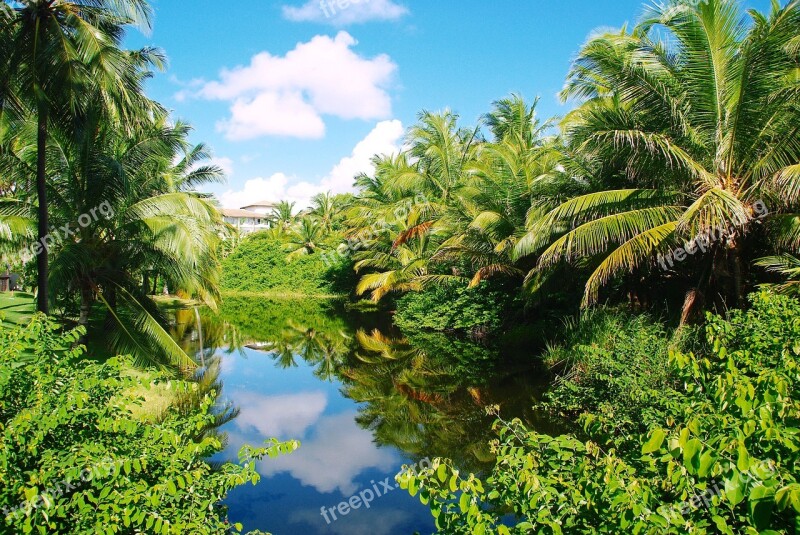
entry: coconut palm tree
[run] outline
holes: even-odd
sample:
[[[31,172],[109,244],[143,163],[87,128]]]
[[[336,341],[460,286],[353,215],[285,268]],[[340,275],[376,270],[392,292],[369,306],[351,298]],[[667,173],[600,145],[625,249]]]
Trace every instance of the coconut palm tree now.
[[[557,151],[557,141],[544,137],[550,122],[541,123],[536,117],[537,100],[530,105],[520,96],[513,95],[494,103],[493,111],[484,117],[484,123],[489,126],[493,139],[478,146],[474,160],[470,162],[469,174],[457,196],[450,202],[439,226],[453,236],[445,241],[433,257],[434,261],[451,261],[467,265],[473,275],[471,286],[477,286],[482,280],[498,275],[522,278],[525,273],[518,267],[512,253],[517,242],[524,234],[528,217],[544,206],[553,206],[555,192],[566,194],[569,190],[559,170],[563,157]]]
[[[67,308],[78,302],[77,323],[88,326],[93,338],[120,354],[133,354],[141,359],[187,367],[195,365],[163,328],[166,319],[142,289],[141,277],[147,270],[159,272],[173,285],[213,306],[217,299],[218,265],[216,252],[224,227],[220,214],[209,197],[194,192],[194,187],[221,174],[221,170],[209,166],[195,165],[203,152],[185,142],[190,130],[184,123],[171,124],[166,113],[141,120],[129,133],[110,121],[99,98],[97,105],[86,109],[71,131],[56,129],[51,132],[48,167],[52,172],[51,220],[59,230],[59,239],[49,248],[52,259],[51,281],[54,293]],[[18,160],[24,162],[36,142],[36,136],[22,134],[17,138]],[[96,303],[101,303],[106,315],[93,314]]]
[[[441,220],[449,205],[458,199],[477,151],[478,131],[458,128],[456,114],[446,111],[441,113],[422,112],[417,125],[410,129],[407,138],[410,149],[400,155],[377,157],[374,161],[376,170],[373,177],[363,175],[357,178],[356,184],[361,190],[348,214],[348,222],[351,226],[350,237],[357,239],[364,250],[355,255],[357,272],[370,271],[362,276],[356,290],[359,295],[371,291],[373,300],[378,301],[391,292],[420,291],[427,283],[463,281],[461,277],[429,271],[429,261],[447,234]]]
[[[769,15],[751,11],[746,18],[736,0],[674,0],[649,7],[637,28],[594,36],[581,50],[569,76],[563,96],[583,101],[563,122],[566,140],[590,162],[591,192],[569,200],[530,223],[528,235],[515,246],[517,259],[536,254],[538,262],[529,279],[563,263],[585,265],[592,271],[585,288],[584,306],[598,301],[600,289],[625,272],[658,267],[657,255],[667,255],[683,242],[712,233],[720,237],[699,254],[697,268],[667,266],[672,276],[690,275],[685,312],[699,307],[705,294],[718,303],[737,304],[745,294],[749,259],[760,236],[774,247],[795,250],[800,246],[800,218],[797,213],[800,184],[800,101],[795,73],[798,59],[797,37],[800,33],[800,2],[793,0],[782,6],[775,2]],[[759,201],[766,203],[772,213],[767,219],[759,218]]]
[[[800,295],[800,258],[787,254],[761,258],[755,264],[768,272],[777,274],[788,280],[782,284],[774,285],[774,288],[780,293]]]
[[[327,193],[320,193],[314,196],[311,201],[312,205],[310,211],[310,215],[318,221],[324,232],[329,234],[339,227],[343,218],[344,212],[351,199],[351,195],[334,195],[329,192]]]
[[[302,218],[297,226],[294,227],[289,233],[285,247],[288,252],[287,261],[292,261],[300,257],[313,254],[317,251],[323,232],[323,226],[314,219],[309,216]]]
[[[294,214],[295,202],[281,201],[273,208],[267,218],[273,228],[277,229],[282,233],[287,233],[296,222],[297,220],[296,214]]]
[[[141,78],[126,76],[130,73],[124,66],[131,58],[121,47],[125,27],[132,24],[148,25],[150,10],[146,0],[16,0],[1,3],[0,38],[9,53],[3,55],[0,112],[21,116],[32,114],[36,120],[36,148],[35,181],[38,239],[43,240],[49,233],[47,150],[50,130],[55,123],[68,124],[86,102],[85,89],[92,84],[106,89],[101,95],[107,105],[116,107],[118,116],[126,116],[125,107],[141,99]],[[40,250],[37,255],[38,279],[38,310],[45,313],[49,312],[49,270],[47,250]],[[143,50],[139,55],[143,61],[159,63],[161,58],[151,50]]]

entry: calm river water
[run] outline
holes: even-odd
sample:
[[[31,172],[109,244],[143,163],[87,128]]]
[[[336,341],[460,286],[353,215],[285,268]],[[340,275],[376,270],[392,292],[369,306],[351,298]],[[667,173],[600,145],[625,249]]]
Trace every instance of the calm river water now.
[[[231,522],[241,522],[247,530],[260,530],[279,535],[309,534],[394,535],[435,532],[429,510],[401,489],[395,489],[394,477],[404,464],[413,465],[442,455],[453,459],[465,470],[481,471],[491,459],[487,444],[493,437],[485,406],[499,404],[505,417],[521,417],[533,426],[539,423],[530,408],[545,378],[525,344],[503,350],[434,333],[399,333],[381,316],[345,312],[341,304],[309,301],[277,301],[228,298],[219,314],[191,309],[175,311],[174,335],[221,385],[222,399],[238,411],[238,415],[219,429],[227,435],[227,447],[217,460],[235,460],[242,444],[261,445],[267,438],[298,439],[303,444],[294,454],[260,462],[261,483],[236,489],[227,500]],[[357,495],[368,499],[375,494],[368,508],[359,499],[357,510],[337,507]]]

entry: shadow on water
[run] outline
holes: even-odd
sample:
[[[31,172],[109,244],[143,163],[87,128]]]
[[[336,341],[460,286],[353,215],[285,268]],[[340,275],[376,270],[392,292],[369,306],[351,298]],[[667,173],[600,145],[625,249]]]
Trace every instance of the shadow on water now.
[[[345,311],[344,303],[317,301],[279,301],[263,299],[227,298],[218,314],[206,309],[174,310],[173,336],[189,354],[206,363],[218,389],[224,384],[225,415],[240,410],[239,417],[222,425],[230,444],[220,459],[233,459],[243,443],[257,444],[270,437],[299,439],[304,445],[290,457],[266,461],[259,469],[264,479],[260,486],[234,490],[228,501],[231,518],[249,529],[269,530],[276,535],[296,533],[430,533],[433,529],[428,510],[401,490],[379,499],[368,510],[354,511],[334,521],[320,514],[321,507],[333,507],[363,489],[396,474],[403,464],[412,464],[426,458],[450,457],[464,470],[482,471],[492,465],[489,449],[493,419],[485,408],[499,404],[505,418],[518,417],[534,428],[547,429],[547,423],[530,408],[548,383],[548,372],[536,364],[535,351],[516,341],[514,349],[453,338],[437,333],[400,333],[386,316]]]

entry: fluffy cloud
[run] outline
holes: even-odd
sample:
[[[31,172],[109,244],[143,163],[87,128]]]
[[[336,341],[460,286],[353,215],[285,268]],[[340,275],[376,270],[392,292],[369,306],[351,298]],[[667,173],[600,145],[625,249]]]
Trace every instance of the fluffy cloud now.
[[[398,67],[386,54],[367,59],[353,51],[356,41],[348,32],[340,32],[333,39],[329,36],[317,36],[305,43],[300,43],[284,56],[275,56],[265,51],[253,57],[249,65],[221,71],[219,80],[205,82],[193,95],[205,99],[231,102],[231,117],[217,124],[230,140],[244,140],[270,135],[311,139],[323,137],[325,133],[324,115],[347,119],[376,120],[391,116],[391,99],[387,91]]]
[[[267,135],[272,135],[310,139],[324,138],[325,133],[325,124],[314,108],[303,100],[303,96],[298,93],[262,93],[251,99],[237,98],[231,107],[231,119],[217,123],[218,130],[225,131],[227,138],[233,141],[251,139]]]
[[[288,395],[270,396],[265,396],[249,392],[235,394],[234,398],[235,404],[242,410],[234,423],[239,430],[245,433],[254,428],[263,437],[277,437],[284,440],[304,435],[309,427],[318,422],[327,405],[326,395],[322,392],[311,392]]]
[[[277,173],[267,178],[258,177],[246,182],[243,189],[238,191],[228,190],[220,196],[220,202],[224,208],[240,208],[253,202],[258,202],[266,200],[276,202],[287,198],[286,193],[289,180],[285,174],[281,173]]]
[[[259,464],[258,469],[263,476],[268,477],[281,473],[288,473],[303,484],[314,487],[318,492],[329,493],[338,489],[344,496],[349,496],[359,489],[354,479],[366,469],[378,469],[389,475],[393,475],[392,470],[399,471],[401,462],[391,450],[378,448],[375,444],[371,432],[358,426],[353,413],[345,413],[327,417],[323,417],[314,425],[312,438],[302,438],[302,449],[295,454],[272,459]]]
[[[313,22],[329,24],[336,26],[343,26],[374,21],[388,21],[400,19],[408,13],[408,9],[392,0],[309,0],[300,7],[290,6],[283,6],[283,14],[286,19],[299,22]]]
[[[318,184],[305,181],[290,184],[289,179],[284,173],[278,173],[268,178],[256,178],[245,183],[244,189],[239,191],[229,190],[220,196],[221,204],[227,208],[239,208],[251,202],[265,200],[276,202],[283,200],[295,201],[300,209],[308,206],[312,197],[318,193],[331,192],[335,194],[351,192],[355,175],[373,172],[374,168],[371,160],[375,154],[390,155],[399,153],[404,130],[402,123],[398,120],[382,121],[361,141],[357,144],[350,155],[341,159]]]
[[[354,177],[362,173],[368,173],[374,170],[372,159],[375,155],[392,155],[400,152],[400,142],[404,133],[403,124],[398,120],[379,122],[374,129],[361,141],[354,148],[350,156],[343,158],[322,181],[318,187],[318,191],[330,191],[335,194],[351,192],[353,188]]]

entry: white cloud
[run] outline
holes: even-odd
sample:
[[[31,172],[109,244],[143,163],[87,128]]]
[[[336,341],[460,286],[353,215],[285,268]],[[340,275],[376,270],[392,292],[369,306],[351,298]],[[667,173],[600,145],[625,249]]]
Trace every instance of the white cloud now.
[[[237,209],[252,203],[266,200],[277,202],[286,198],[286,190],[289,180],[285,174],[281,173],[277,173],[267,178],[258,177],[247,181],[243,189],[238,191],[228,190],[219,197],[220,202],[224,208],[232,208]]]
[[[200,98],[231,102],[231,117],[217,124],[230,140],[243,140],[272,135],[311,139],[323,137],[325,133],[324,115],[347,119],[375,120],[391,116],[391,99],[387,91],[398,67],[385,53],[370,59],[359,55],[352,48],[358,43],[349,33],[342,31],[335,38],[319,35],[304,43],[300,43],[284,56],[274,56],[267,52],[260,53],[253,57],[249,65],[221,71],[219,80],[204,83],[193,95]]]
[[[403,124],[398,120],[379,122],[374,129],[360,142],[355,147],[351,155],[342,159],[321,182],[320,187],[321,191],[330,191],[334,194],[351,192],[353,188],[354,177],[362,173],[371,173],[374,169],[372,158],[376,155],[392,155],[400,152],[400,142],[404,133]]]
[[[233,141],[246,140],[268,135],[315,139],[323,138],[325,133],[325,124],[314,108],[305,101],[300,93],[262,93],[252,99],[238,98],[231,107],[231,119],[219,122],[217,126],[219,131],[225,132],[227,138]]]
[[[288,395],[264,396],[253,393],[245,392],[236,395],[234,400],[237,407],[241,408],[241,412],[234,422],[243,433],[255,428],[262,437],[276,437],[282,439],[289,439],[304,436],[307,430],[319,420],[327,405],[326,395],[322,392],[312,392]]]
[[[408,13],[408,9],[392,0],[309,0],[300,7],[290,6],[283,6],[283,14],[286,19],[299,22],[313,22],[330,24],[336,26],[344,26],[354,24],[359,24],[374,21],[388,21],[400,19]]]
[[[372,433],[359,427],[355,421],[355,413],[344,413],[338,415],[321,418],[314,428],[314,436],[310,439],[306,438],[302,440],[301,448],[294,454],[267,460],[259,465],[259,471],[263,476],[268,477],[281,473],[288,473],[303,484],[314,487],[318,492],[329,493],[338,489],[345,497],[358,491],[358,486],[353,480],[365,470],[372,468],[380,470],[388,475],[394,475],[391,471],[400,469],[400,461],[392,451],[378,448],[374,443]]]
[[[341,159],[318,184],[305,181],[289,184],[289,178],[283,173],[278,173],[268,178],[256,178],[246,182],[243,191],[228,190],[219,197],[224,208],[240,208],[255,200],[259,201],[266,200],[275,202],[286,200],[297,203],[297,207],[301,209],[309,206],[311,198],[318,193],[331,192],[335,194],[353,192],[354,177],[362,173],[371,173],[374,169],[372,158],[376,155],[391,155],[399,153],[401,149],[401,142],[404,132],[402,123],[398,120],[382,121],[361,141],[357,144],[350,155]]]
[[[205,163],[219,167],[224,172],[227,177],[232,177],[235,172],[233,159],[226,157],[214,157]]]

